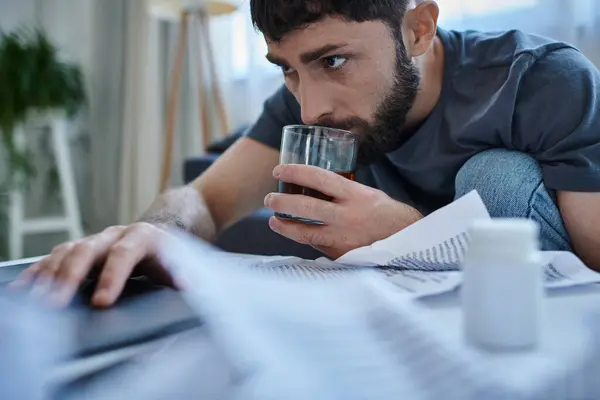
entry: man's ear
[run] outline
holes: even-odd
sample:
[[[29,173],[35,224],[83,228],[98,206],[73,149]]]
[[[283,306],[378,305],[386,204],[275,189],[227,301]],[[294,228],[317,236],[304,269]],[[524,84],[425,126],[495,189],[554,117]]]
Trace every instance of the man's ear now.
[[[417,57],[422,55],[429,50],[435,37],[437,29],[437,23],[439,15],[439,8],[435,1],[428,0],[424,1],[417,1],[417,5],[414,8],[407,10],[404,21],[404,31],[407,48],[410,57]]]

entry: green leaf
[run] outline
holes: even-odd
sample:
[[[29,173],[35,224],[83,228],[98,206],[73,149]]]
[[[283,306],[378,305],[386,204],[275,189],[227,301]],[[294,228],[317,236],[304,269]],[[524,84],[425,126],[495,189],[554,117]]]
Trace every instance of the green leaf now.
[[[11,32],[0,32],[0,133],[7,155],[5,162],[9,170],[8,185],[12,184],[20,177],[26,180],[36,174],[29,153],[16,148],[13,137],[15,128],[26,121],[28,115],[34,112],[42,113],[55,110],[62,110],[70,117],[74,117],[86,103],[85,85],[83,74],[79,66],[59,60],[57,48],[42,29],[23,26]]]

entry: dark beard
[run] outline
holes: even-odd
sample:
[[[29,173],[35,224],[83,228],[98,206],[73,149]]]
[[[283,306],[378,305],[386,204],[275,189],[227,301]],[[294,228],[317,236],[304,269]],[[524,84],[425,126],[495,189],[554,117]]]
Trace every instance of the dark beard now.
[[[374,123],[370,124],[362,118],[354,117],[339,121],[324,119],[319,125],[352,131],[360,135],[360,144],[357,163],[361,165],[367,165],[375,161],[384,155],[401,147],[410,137],[406,132],[402,132],[408,113],[414,104],[419,87],[420,77],[417,69],[412,63],[400,38],[397,46],[396,71],[394,83],[389,92],[377,107],[374,114]]]

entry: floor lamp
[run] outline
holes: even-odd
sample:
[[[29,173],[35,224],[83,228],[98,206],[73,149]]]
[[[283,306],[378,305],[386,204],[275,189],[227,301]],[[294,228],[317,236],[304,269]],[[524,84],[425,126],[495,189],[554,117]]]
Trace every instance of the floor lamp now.
[[[196,54],[198,58],[195,62],[198,76],[200,108],[199,112],[203,149],[207,148],[213,131],[208,108],[208,103],[214,104],[222,137],[229,132],[226,112],[217,75],[212,47],[210,40],[208,21],[209,16],[229,14],[238,9],[232,1],[220,0],[157,0],[153,2],[153,14],[177,15],[179,26],[178,40],[175,59],[170,74],[168,101],[167,105],[160,182],[160,193],[167,189],[171,172],[173,146],[177,111],[180,92],[181,81],[189,38],[195,38],[197,46]],[[208,68],[209,84],[205,79],[206,75],[204,68]]]

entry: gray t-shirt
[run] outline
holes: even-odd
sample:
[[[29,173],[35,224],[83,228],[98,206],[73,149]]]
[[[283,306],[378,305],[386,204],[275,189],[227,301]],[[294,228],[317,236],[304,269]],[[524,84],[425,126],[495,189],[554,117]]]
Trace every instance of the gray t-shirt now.
[[[437,32],[444,45],[446,62],[441,97],[431,114],[402,146],[371,165],[359,168],[357,178],[358,182],[383,190],[392,197],[416,207],[427,214],[451,202],[454,196],[454,183],[457,172],[470,157],[486,149],[503,148],[520,151],[532,155],[540,162],[546,187],[555,190],[582,191],[600,191],[600,71],[576,49],[570,45],[517,31],[494,33],[445,31],[441,29]],[[281,87],[265,104],[264,111],[257,121],[247,132],[247,136],[275,148],[280,148],[282,127],[289,124],[301,124],[300,105],[285,87]]]

